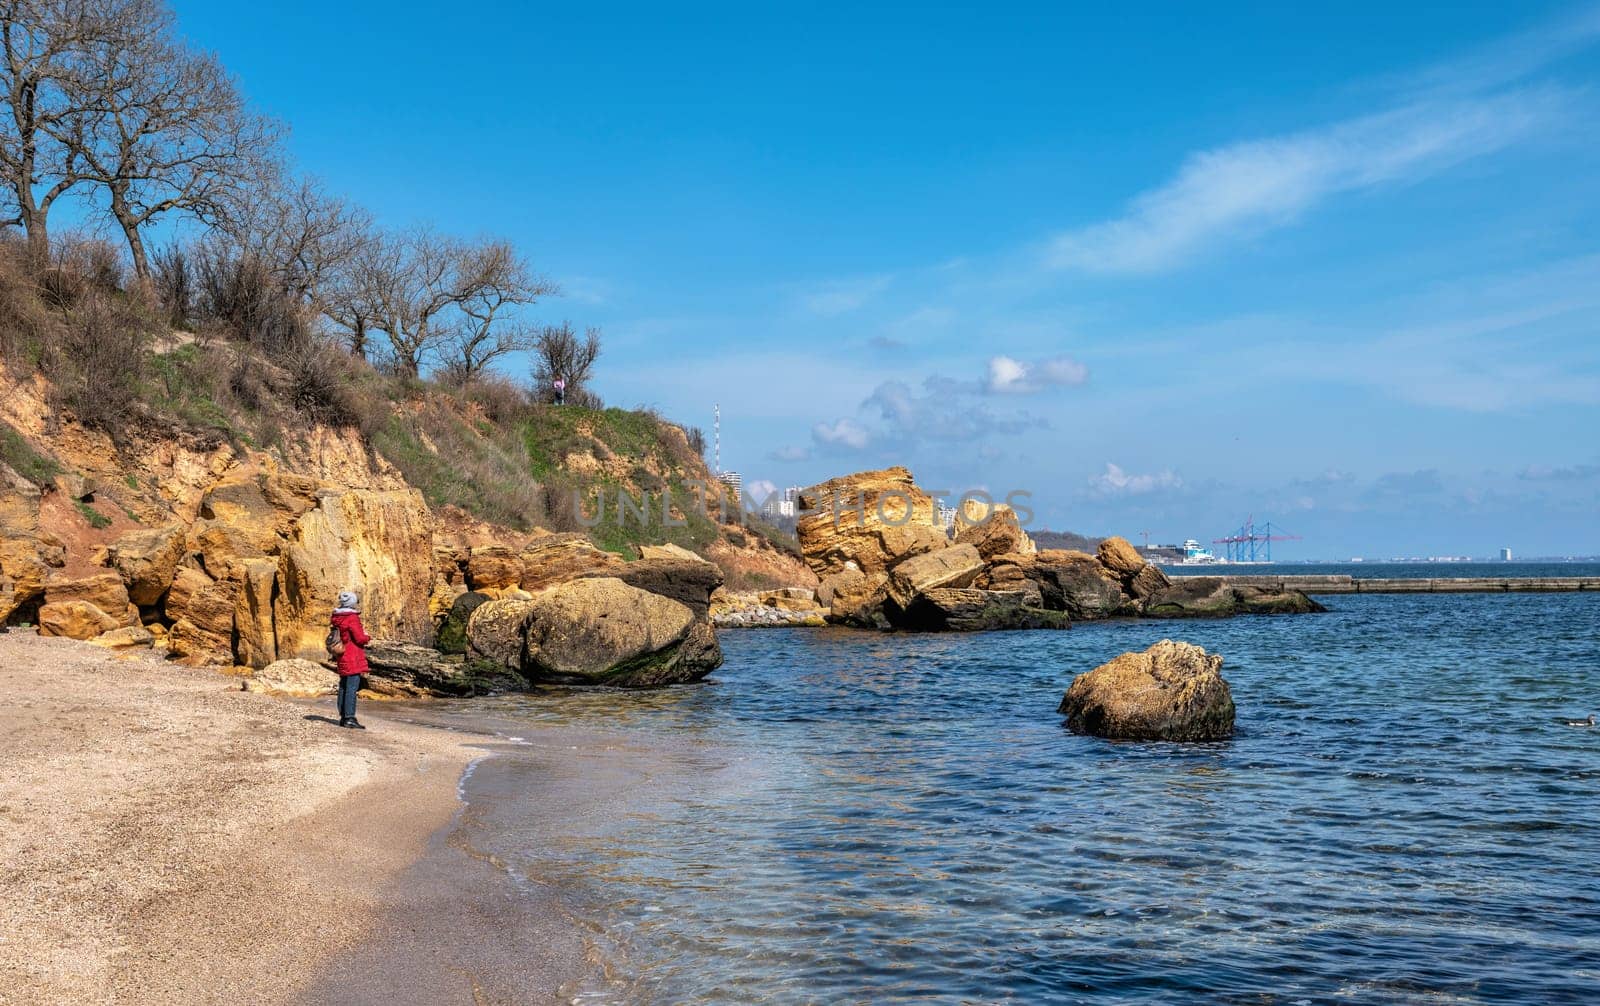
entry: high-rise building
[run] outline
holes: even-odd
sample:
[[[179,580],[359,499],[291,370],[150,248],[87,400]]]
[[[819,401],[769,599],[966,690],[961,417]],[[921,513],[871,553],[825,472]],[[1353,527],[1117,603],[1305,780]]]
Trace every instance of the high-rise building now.
[[[1500,548],[1499,556],[1502,561],[1510,561],[1512,558],[1512,550],[1508,547]]]
[[[937,507],[937,526],[948,530],[953,527],[956,521],[957,514],[958,510],[954,507],[939,503]]]
[[[737,502],[742,500],[742,477],[740,473],[732,471],[719,472],[716,478],[731,490],[731,496],[733,501]]]

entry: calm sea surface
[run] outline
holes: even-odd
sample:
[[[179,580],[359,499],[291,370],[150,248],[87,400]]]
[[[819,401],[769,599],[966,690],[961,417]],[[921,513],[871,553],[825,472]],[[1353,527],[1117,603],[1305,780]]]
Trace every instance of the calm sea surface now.
[[[557,691],[448,706],[443,714],[512,734],[531,723],[595,731],[616,741],[596,784],[568,766],[559,780],[547,739],[482,763],[467,784],[469,840],[523,879],[568,885],[606,973],[582,999],[592,1002],[844,1002],[1599,1003],[1600,991],[1600,731],[1564,725],[1600,708],[1600,594],[1332,597],[1326,615],[1183,623],[1123,622],[1078,625],[1073,631],[921,636],[825,630],[761,630],[723,633],[727,664],[706,684],[647,693]],[[1068,734],[1054,708],[1074,674],[1168,636],[1221,652],[1239,711],[1236,739],[1211,745],[1112,743]]]

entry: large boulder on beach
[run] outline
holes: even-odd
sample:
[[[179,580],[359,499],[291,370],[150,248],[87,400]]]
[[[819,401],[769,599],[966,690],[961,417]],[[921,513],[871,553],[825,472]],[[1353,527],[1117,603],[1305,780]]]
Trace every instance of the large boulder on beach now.
[[[860,472],[836,478],[801,491],[798,504],[805,514],[798,519],[796,531],[804,560],[820,579],[843,570],[850,564],[867,576],[885,573],[893,565],[912,556],[948,546],[949,538],[937,521],[937,507],[931,496],[914,484],[910,471],[900,465],[886,469]]]
[[[941,587],[968,587],[985,568],[984,560],[975,545],[963,543],[908,558],[894,565],[890,571],[887,583],[887,595],[902,608],[907,608],[919,594]]]
[[[628,585],[617,578],[585,578],[551,587],[527,604],[523,672],[531,680],[557,681],[639,687],[698,680],[720,665],[722,656],[709,621],[678,601]]]
[[[585,576],[614,576],[625,564],[621,557],[597,548],[585,535],[573,532],[540,536],[532,540],[519,555],[521,566],[520,587],[525,591],[535,593],[549,586]]]
[[[1114,739],[1185,741],[1216,741],[1232,736],[1236,711],[1228,684],[1220,675],[1223,658],[1192,644],[1164,639],[1142,652],[1125,653],[1073,680],[1057,711],[1067,717],[1066,726],[1075,733]]]
[[[37,616],[40,635],[61,637],[79,640],[90,640],[119,628],[121,624],[96,606],[84,600],[73,599],[43,604],[39,609]]]
[[[245,690],[263,692],[269,694],[296,697],[318,697],[333,694],[339,681],[337,673],[321,663],[299,658],[291,658],[274,662],[256,671],[246,682]]]
[[[685,558],[673,556],[657,555],[625,563],[611,575],[634,587],[675,600],[687,606],[699,617],[708,617],[711,594],[724,582],[724,575],[719,566],[698,557]]]
[[[69,601],[82,601],[91,604],[110,617],[119,625],[140,625],[139,611],[132,604],[121,576],[115,572],[107,571],[83,576],[54,576],[45,583],[44,598],[47,604],[59,604]]]
[[[528,599],[509,598],[489,601],[477,606],[471,612],[467,622],[467,655],[470,659],[487,661],[501,667],[521,671],[525,646],[525,630],[534,602]]]

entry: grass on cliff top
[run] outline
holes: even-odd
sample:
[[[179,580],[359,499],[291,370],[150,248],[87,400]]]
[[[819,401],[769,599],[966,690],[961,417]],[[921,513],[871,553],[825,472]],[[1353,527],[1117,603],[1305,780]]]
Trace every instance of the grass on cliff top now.
[[[55,460],[33,449],[15,429],[6,423],[0,421],[0,460],[24,478],[40,487],[47,485],[62,469]]]

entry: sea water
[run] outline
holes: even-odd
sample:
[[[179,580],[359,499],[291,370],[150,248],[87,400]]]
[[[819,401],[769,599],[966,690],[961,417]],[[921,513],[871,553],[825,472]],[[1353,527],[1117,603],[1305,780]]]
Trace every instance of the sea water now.
[[[1501,1003],[1600,1002],[1600,730],[1566,725],[1600,708],[1600,594],[1330,596],[1328,614],[1185,622],[1125,621],[1080,624],[1070,631],[921,636],[826,629],[723,632],[726,663],[707,683],[655,691],[557,690],[451,706],[453,716],[534,738],[484,763],[466,786],[472,842],[526,882],[563,886],[604,970],[577,998],[591,1002],[820,1003],[1330,1002]],[[1111,742],[1068,733],[1055,709],[1073,675],[1169,636],[1221,653],[1238,709],[1236,737],[1214,745]],[[605,739],[584,766],[554,750],[571,729]]]

